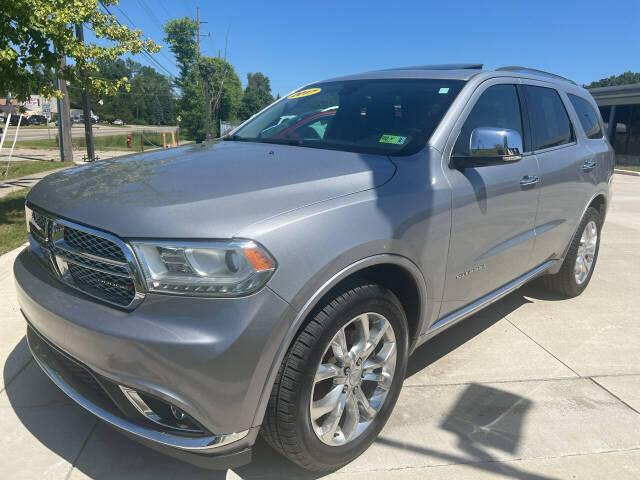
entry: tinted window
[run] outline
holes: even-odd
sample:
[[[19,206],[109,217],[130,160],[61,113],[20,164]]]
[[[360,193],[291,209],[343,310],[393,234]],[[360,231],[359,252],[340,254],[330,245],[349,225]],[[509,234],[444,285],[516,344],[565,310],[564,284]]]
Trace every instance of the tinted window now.
[[[631,117],[632,106],[628,105],[616,106],[614,123],[615,121],[614,140],[614,149],[617,154],[628,154],[627,150],[631,127],[630,121]]]
[[[357,80],[314,84],[290,95],[270,107],[249,121],[227,140],[286,144],[307,147],[334,149],[397,155],[409,154],[422,148],[465,83],[457,80],[400,80]]]
[[[629,123],[629,138],[626,153],[630,155],[640,155],[640,106],[633,104],[631,117]]]
[[[573,142],[573,133],[570,121],[564,106],[558,93],[555,89],[533,86],[527,86],[527,103],[529,111],[533,140],[534,150],[539,150]]]
[[[593,139],[602,138],[603,134],[598,119],[597,115],[592,105],[586,100],[580,97],[570,94],[568,96],[578,116],[587,137]]]
[[[515,85],[492,85],[480,96],[465,122],[454,148],[454,155],[469,155],[470,137],[473,130],[482,127],[490,127],[510,129],[517,131],[523,137],[522,119],[518,94]]]

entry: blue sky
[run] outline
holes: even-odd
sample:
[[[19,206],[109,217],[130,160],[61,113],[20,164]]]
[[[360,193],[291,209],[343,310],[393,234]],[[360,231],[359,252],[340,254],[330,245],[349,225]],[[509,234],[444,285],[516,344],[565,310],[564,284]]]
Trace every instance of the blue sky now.
[[[397,66],[436,63],[479,62],[490,68],[508,65],[522,65],[554,72],[584,83],[629,70],[640,71],[640,0],[619,0],[613,3],[602,0],[519,0],[395,1],[325,0],[314,2],[273,1],[121,0],[120,10],[112,7],[111,11],[124,23],[133,23],[159,44],[164,39],[161,24],[170,18],[196,15],[196,7],[200,6],[201,19],[209,21],[201,27],[212,36],[202,39],[202,55],[215,56],[224,46],[225,34],[229,34],[228,60],[233,64],[244,85],[247,73],[260,71],[269,76],[274,93],[284,94],[303,84],[345,74]],[[173,57],[166,47],[156,57],[158,62],[173,72],[177,72]],[[135,60],[154,66],[164,73],[158,66],[141,57]]]

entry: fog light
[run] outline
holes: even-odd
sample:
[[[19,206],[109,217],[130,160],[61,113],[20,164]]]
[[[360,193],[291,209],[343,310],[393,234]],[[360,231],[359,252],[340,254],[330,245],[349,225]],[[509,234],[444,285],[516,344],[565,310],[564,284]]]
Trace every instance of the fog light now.
[[[171,404],[149,395],[124,386],[120,385],[120,389],[127,399],[139,413],[140,413],[147,419],[161,426],[187,433],[206,433],[191,417],[179,408]]]
[[[172,405],[170,408],[172,414],[176,420],[182,421],[185,419],[186,415],[183,411],[176,407]]]

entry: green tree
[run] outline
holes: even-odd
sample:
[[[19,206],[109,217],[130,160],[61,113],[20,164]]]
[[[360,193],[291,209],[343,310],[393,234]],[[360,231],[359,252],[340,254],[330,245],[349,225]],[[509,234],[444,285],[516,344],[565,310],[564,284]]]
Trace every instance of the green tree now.
[[[175,118],[172,87],[171,83],[169,79],[152,68],[147,66],[143,66],[134,74],[129,95],[131,104],[135,105],[136,109],[136,123],[164,125],[171,124],[175,124]]]
[[[269,104],[273,103],[274,99],[271,93],[270,81],[267,76],[259,72],[247,74],[247,85],[244,91],[240,112],[240,116],[243,120],[250,117]]]
[[[196,62],[198,57],[197,36],[198,27],[197,22],[186,16],[182,18],[169,20],[165,25],[164,29],[166,36],[163,40],[169,44],[169,50],[174,54],[180,70],[178,81],[178,86],[181,87],[181,83],[187,80],[191,69]]]
[[[166,35],[164,41],[169,44],[169,48],[176,58],[180,71],[179,75],[175,83],[180,91],[180,96],[177,103],[177,114],[181,117],[180,125],[184,130],[187,138],[200,142],[206,138],[205,126],[206,122],[204,91],[205,86],[208,90],[211,107],[211,119],[214,133],[216,129],[218,120],[236,120],[241,103],[242,90],[240,81],[231,64],[222,58],[206,57],[199,57],[197,45],[197,22],[187,17],[179,19],[174,19],[167,22],[164,28]]]
[[[624,85],[629,84],[640,83],[640,73],[628,71],[620,75],[613,75],[607,78],[604,78],[593,82],[588,85],[585,85],[585,88],[592,88],[613,86]]]
[[[11,92],[15,98],[24,99],[36,91],[46,96],[60,96],[61,92],[49,85],[39,85],[33,71],[41,66],[49,72],[60,65],[60,56],[71,57],[74,61],[62,69],[61,76],[73,84],[81,84],[99,94],[114,93],[121,87],[128,85],[128,77],[123,77],[108,82],[100,78],[98,64],[102,60],[112,60],[127,53],[135,54],[144,51],[155,52],[160,49],[151,40],[144,38],[140,30],[132,30],[118,22],[114,16],[101,12],[99,5],[107,7],[116,4],[119,0],[0,0],[0,92]],[[107,40],[107,43],[80,43],[74,35],[74,24],[87,24],[98,38]]]
[[[198,56],[198,51],[196,38],[198,26],[196,22],[188,17],[170,20],[165,24],[164,29],[166,36],[163,40],[169,45],[169,49],[174,55],[178,64],[180,73],[175,82],[180,91],[180,96],[177,102],[177,112],[180,118],[180,125],[184,130],[187,138],[200,142],[205,138],[205,127],[204,92],[202,83],[196,68]]]
[[[203,82],[209,93],[208,98],[211,106],[210,110],[211,114],[212,128],[213,135],[216,136],[218,124],[220,120],[234,121],[238,119],[238,111],[241,106],[243,93],[240,80],[233,67],[229,62],[221,58],[215,57],[202,57],[198,64],[198,69]]]
[[[129,91],[122,86],[114,95],[102,95],[103,104],[98,103],[99,98],[93,96],[91,100],[91,110],[103,120],[110,121],[120,119],[127,123],[150,124],[175,124],[175,119],[172,84],[169,79],[152,68],[131,60],[116,59],[112,61],[98,61],[100,79],[107,81],[112,81],[123,76],[131,79]],[[82,104],[81,87],[70,87],[69,92],[71,108],[81,108]]]

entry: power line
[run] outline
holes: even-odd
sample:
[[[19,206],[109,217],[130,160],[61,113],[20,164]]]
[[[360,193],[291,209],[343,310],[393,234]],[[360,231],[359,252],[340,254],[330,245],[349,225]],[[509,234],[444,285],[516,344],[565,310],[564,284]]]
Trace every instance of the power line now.
[[[155,59],[149,51],[144,47],[142,54],[146,54],[146,58],[147,58],[156,65],[166,72],[167,72],[168,76],[173,80],[174,78],[172,73],[163,65]],[[130,22],[132,26],[140,30],[125,12],[116,4],[115,6]],[[118,24],[121,25],[123,24],[113,15],[109,9],[105,4],[101,2],[102,6],[109,15],[113,16]]]
[[[142,53],[145,54],[146,52],[146,58],[147,58],[157,65],[162,69],[173,79],[172,73],[165,67],[156,60],[158,59],[153,58],[151,53],[145,48]],[[115,8],[122,13],[129,22],[131,26],[139,30],[141,30],[123,10],[116,3]],[[107,7],[103,4],[102,4],[106,11],[111,14]],[[116,17],[116,21],[121,24],[119,20],[118,21]]]
[[[150,9],[144,0],[138,0],[139,5],[145,10],[147,11],[151,20],[155,22],[162,31],[162,23],[155,14],[152,9]]]

